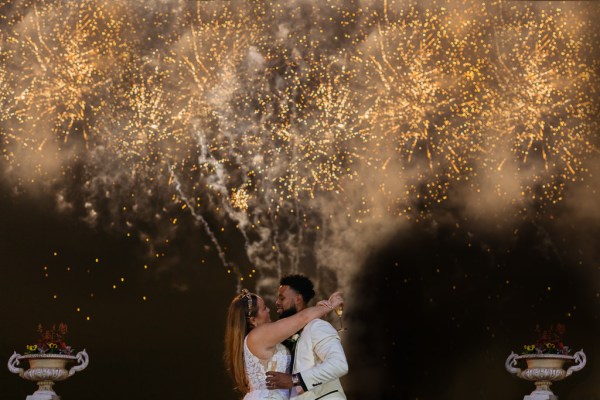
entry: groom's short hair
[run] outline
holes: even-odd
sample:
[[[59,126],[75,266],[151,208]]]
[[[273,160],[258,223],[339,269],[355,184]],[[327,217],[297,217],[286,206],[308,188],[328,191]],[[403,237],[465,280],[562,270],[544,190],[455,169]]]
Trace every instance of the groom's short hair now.
[[[288,286],[300,294],[301,294],[306,305],[315,295],[314,286],[311,280],[307,277],[303,275],[297,274],[289,275],[281,278],[280,283],[281,286]]]

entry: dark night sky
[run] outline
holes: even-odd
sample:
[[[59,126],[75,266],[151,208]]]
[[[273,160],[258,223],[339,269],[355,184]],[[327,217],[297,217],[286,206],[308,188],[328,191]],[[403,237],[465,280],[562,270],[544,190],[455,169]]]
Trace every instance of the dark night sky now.
[[[520,352],[520,345],[532,340],[536,323],[544,327],[559,322],[566,323],[567,329],[566,340],[576,351],[583,347],[588,357],[588,364],[580,373],[554,386],[561,399],[596,399],[600,396],[597,340],[600,327],[598,319],[598,263],[590,264],[579,265],[578,259],[586,259],[578,244],[580,229],[566,229],[558,232],[523,222],[518,236],[508,235],[503,239],[467,228],[443,227],[422,227],[398,235],[373,257],[372,266],[361,273],[356,282],[357,293],[366,299],[364,304],[359,304],[353,314],[352,322],[369,321],[362,329],[354,329],[351,342],[359,347],[350,349],[351,358],[357,361],[354,371],[357,380],[366,383],[359,398],[369,398],[369,393],[377,393],[371,398],[430,399],[496,399],[519,398],[533,389],[531,385],[510,376],[504,369],[504,362],[511,351]],[[587,228],[586,233],[597,237],[599,231],[597,226]],[[373,375],[375,369],[382,375]]]
[[[1,252],[3,260],[0,279],[3,307],[1,347],[8,358],[14,349],[22,353],[24,344],[36,341],[36,324],[66,323],[70,326],[69,342],[79,350],[86,348],[91,360],[89,368],[68,382],[56,385],[58,393],[66,398],[107,398],[119,399],[142,398],[191,398],[199,394],[221,399],[223,385],[228,384],[220,359],[222,350],[223,314],[229,300],[229,293],[234,294],[234,285],[219,268],[199,267],[189,274],[190,289],[182,293],[154,279],[144,279],[143,265],[148,262],[140,257],[140,249],[135,243],[93,230],[69,217],[59,218],[37,202],[22,198],[7,198],[3,195]],[[36,386],[13,375],[6,369],[1,375],[3,391],[0,398],[14,398],[30,394]],[[191,251],[182,263],[191,262],[195,255]],[[111,284],[120,282],[120,277],[127,279],[113,290]],[[49,278],[44,277],[43,266],[49,266]],[[102,259],[97,264],[94,259],[101,254]],[[206,382],[199,389],[198,382]]]

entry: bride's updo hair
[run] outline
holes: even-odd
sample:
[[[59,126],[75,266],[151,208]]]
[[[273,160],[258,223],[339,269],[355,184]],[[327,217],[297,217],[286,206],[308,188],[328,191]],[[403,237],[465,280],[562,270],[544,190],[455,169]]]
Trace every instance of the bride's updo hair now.
[[[253,327],[249,319],[256,316],[258,312],[258,297],[247,290],[243,289],[240,295],[235,296],[230,305],[227,314],[225,334],[225,346],[224,359],[226,367],[232,378],[235,384],[235,389],[242,393],[248,392],[249,388],[245,373],[244,364],[244,350],[243,346],[245,337]]]

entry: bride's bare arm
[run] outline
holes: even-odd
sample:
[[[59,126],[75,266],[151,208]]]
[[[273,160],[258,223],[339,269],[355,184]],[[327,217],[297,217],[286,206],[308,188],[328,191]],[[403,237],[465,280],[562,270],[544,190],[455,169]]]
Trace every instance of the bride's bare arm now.
[[[306,324],[314,319],[321,317],[343,304],[343,300],[340,293],[337,292],[332,295],[328,301],[320,301],[317,306],[307,308],[289,317],[284,318],[274,322],[264,324],[252,330],[248,337],[248,345],[253,354],[260,358],[268,358],[272,353],[275,346],[291,336],[303,328]]]

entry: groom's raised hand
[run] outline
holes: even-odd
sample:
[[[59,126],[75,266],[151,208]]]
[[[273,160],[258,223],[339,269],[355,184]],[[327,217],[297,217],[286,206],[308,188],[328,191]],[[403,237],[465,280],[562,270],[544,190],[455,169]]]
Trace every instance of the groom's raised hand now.
[[[266,381],[266,385],[268,389],[289,389],[293,387],[292,380],[292,375],[290,374],[282,373],[274,371],[270,371],[266,372]]]

